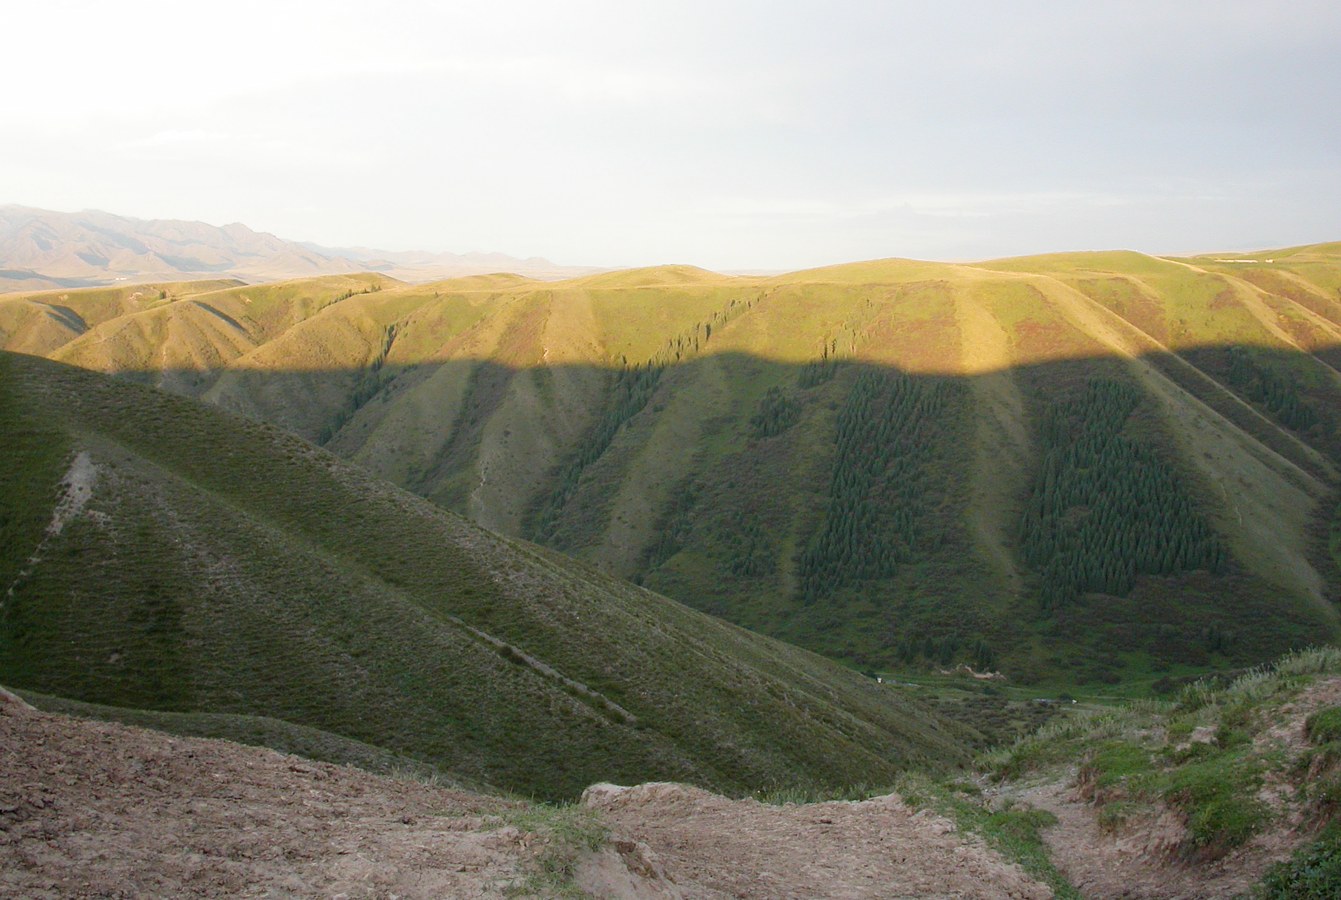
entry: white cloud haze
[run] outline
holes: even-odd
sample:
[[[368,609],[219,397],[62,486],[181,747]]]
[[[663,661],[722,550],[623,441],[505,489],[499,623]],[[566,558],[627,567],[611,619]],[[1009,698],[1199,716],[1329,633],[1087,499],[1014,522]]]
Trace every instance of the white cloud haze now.
[[[170,3],[46,2],[6,10],[8,90],[0,93],[0,200],[59,209],[100,208],[127,215],[243,222],[290,238],[398,249],[491,250],[606,266],[690,262],[716,268],[786,268],[891,255],[955,259],[1068,249],[1125,247],[1155,252],[1264,247],[1341,238],[1341,52],[1341,6],[1327,2],[1158,2],[718,3]]]

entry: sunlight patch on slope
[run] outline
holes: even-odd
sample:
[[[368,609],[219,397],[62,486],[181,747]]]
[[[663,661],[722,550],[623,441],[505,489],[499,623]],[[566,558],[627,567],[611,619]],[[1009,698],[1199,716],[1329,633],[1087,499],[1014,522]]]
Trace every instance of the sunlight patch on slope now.
[[[1021,581],[1010,546],[1013,527],[1017,517],[1016,498],[1022,495],[1031,456],[1031,442],[1025,424],[1024,401],[1010,369],[1010,347],[1008,334],[984,306],[962,291],[957,295],[956,314],[960,330],[964,369],[975,376],[968,383],[974,394],[975,420],[970,515],[970,525],[995,568],[1017,590]]]

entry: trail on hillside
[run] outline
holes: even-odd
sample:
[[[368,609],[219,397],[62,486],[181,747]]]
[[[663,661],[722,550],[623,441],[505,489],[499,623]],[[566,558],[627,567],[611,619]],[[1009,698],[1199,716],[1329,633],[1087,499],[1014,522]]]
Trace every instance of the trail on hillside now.
[[[1010,788],[1002,794],[1055,815],[1058,823],[1042,832],[1054,864],[1086,898],[1143,898],[1147,900],[1207,900],[1244,895],[1260,880],[1272,864],[1284,860],[1314,837],[1319,825],[1315,813],[1288,800],[1295,795],[1294,787],[1274,775],[1267,777],[1257,797],[1271,809],[1271,826],[1220,859],[1191,860],[1183,852],[1187,838],[1187,814],[1162,806],[1127,827],[1102,828],[1095,806],[1080,796],[1074,768],[1067,773]],[[1274,713],[1274,724],[1254,740],[1258,748],[1297,758],[1309,745],[1304,728],[1309,713],[1341,704],[1341,676],[1320,679]],[[1214,741],[1212,728],[1195,731],[1189,741]]]
[[[61,534],[66,525],[81,514],[91,498],[98,479],[99,470],[88,451],[84,450],[75,455],[67,472],[60,482],[61,495],[54,508],[51,520],[46,527],[42,539],[12,583],[8,586],[5,596],[0,598],[0,610],[4,607],[6,600],[12,599],[18,586],[31,576],[33,568],[40,564],[48,544]]]

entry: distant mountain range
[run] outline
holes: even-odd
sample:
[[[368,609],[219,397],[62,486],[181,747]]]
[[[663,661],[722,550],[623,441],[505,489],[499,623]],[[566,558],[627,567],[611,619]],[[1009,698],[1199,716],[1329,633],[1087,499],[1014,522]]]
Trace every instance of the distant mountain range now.
[[[508,272],[539,279],[571,277],[596,271],[591,268],[561,266],[539,257],[520,259],[499,253],[467,253],[391,252],[368,248],[329,248],[309,243],[293,242],[235,223],[219,227],[200,222],[176,220],[140,220],[94,210],[66,213],[12,205],[0,205],[0,292],[100,286],[121,282],[174,281],[195,278],[232,278],[255,282],[372,270],[403,281],[422,282],[469,275]]]

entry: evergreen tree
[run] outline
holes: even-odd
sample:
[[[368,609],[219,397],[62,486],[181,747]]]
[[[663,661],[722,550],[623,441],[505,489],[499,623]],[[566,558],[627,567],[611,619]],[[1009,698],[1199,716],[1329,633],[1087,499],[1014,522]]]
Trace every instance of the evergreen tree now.
[[[1020,523],[1020,543],[1023,560],[1040,575],[1039,603],[1047,609],[1063,606],[1084,591],[1126,596],[1138,575],[1160,575],[1201,569],[1218,572],[1224,569],[1226,554],[1219,539],[1196,509],[1178,479],[1175,471],[1154,449],[1123,434],[1123,427],[1141,400],[1138,390],[1119,381],[1093,380],[1078,402],[1052,405],[1040,431],[1045,455]]]

